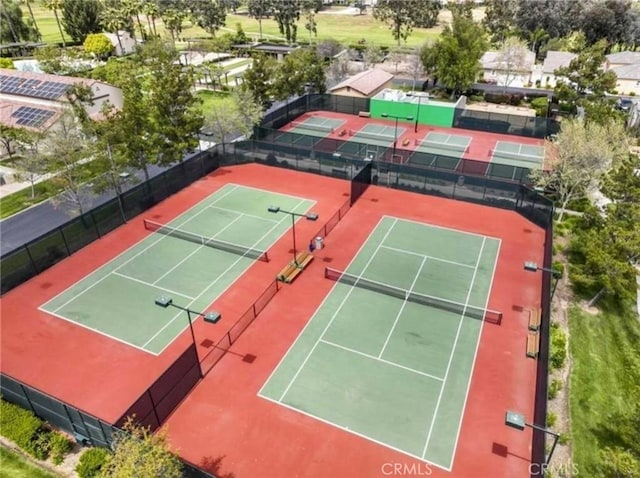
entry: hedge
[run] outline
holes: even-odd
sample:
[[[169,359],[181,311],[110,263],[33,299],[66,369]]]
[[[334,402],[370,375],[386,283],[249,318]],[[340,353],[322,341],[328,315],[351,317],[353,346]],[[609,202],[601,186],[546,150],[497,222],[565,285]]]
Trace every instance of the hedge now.
[[[83,453],[75,470],[78,474],[80,478],[93,478],[97,476],[105,463],[109,455],[109,450],[102,448],[92,448]]]
[[[39,450],[37,445],[38,437],[43,430],[44,422],[29,411],[0,399],[0,434],[1,434],[12,441],[21,448],[39,459],[42,454],[42,450]],[[44,457],[48,457],[48,452]]]

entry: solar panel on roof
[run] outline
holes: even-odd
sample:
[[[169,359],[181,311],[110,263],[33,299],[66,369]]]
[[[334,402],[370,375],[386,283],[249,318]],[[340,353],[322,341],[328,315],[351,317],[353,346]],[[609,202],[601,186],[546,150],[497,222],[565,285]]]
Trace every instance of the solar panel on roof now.
[[[13,112],[11,116],[18,119],[15,124],[32,127],[39,127],[52,116],[54,115],[54,111],[31,107],[20,106],[17,110]]]
[[[48,99],[57,99],[70,88],[70,84],[48,81],[43,81],[36,79],[26,79],[4,75],[0,75],[0,92],[37,98]]]

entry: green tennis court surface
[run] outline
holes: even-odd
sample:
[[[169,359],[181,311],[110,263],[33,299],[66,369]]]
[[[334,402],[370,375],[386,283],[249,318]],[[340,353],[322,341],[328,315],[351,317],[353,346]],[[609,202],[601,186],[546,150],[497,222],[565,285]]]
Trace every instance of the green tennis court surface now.
[[[544,147],[504,141],[498,141],[493,151],[491,161],[492,163],[496,163],[532,169],[541,166],[543,162],[545,153]]]
[[[181,306],[203,311],[256,261],[254,251],[265,251],[287,231],[291,225],[289,216],[269,214],[267,207],[273,204],[294,212],[304,213],[309,210],[314,201],[232,184],[228,184],[167,224],[183,232],[178,237],[168,228],[147,237],[40,307],[45,312],[85,327],[151,353],[158,354],[188,326],[184,312],[171,308],[163,309],[153,305],[157,296],[169,296]],[[205,244],[184,239],[205,238]]]
[[[264,398],[350,432],[446,469],[451,469],[483,322],[476,312],[486,309],[500,244],[498,239],[436,227],[386,216],[380,222],[345,272],[369,284],[385,284],[376,291],[363,284],[348,285],[339,280],[258,394]],[[440,298],[457,306],[448,308],[421,305],[409,297],[415,294]],[[405,300],[383,290],[405,290]]]

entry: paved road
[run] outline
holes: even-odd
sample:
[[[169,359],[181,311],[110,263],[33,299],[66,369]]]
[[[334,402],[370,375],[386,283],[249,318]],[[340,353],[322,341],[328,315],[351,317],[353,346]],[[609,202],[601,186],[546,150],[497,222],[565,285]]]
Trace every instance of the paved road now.
[[[5,254],[65,223],[73,217],[68,204],[61,203],[55,206],[53,200],[47,200],[17,214],[0,221],[0,232],[2,240],[0,244],[0,256]],[[101,195],[89,194],[88,209],[101,205],[116,196],[114,192],[110,191]],[[150,177],[155,177],[167,168],[166,167],[150,166],[149,171]],[[132,184],[123,188],[127,190],[136,185]],[[141,171],[137,176],[142,177]]]

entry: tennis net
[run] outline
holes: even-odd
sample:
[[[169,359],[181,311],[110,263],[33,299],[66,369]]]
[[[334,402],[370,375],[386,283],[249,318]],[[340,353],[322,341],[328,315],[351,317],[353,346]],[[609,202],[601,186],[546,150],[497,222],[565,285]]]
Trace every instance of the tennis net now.
[[[397,298],[432,307],[497,324],[501,324],[502,316],[501,312],[476,307],[442,298],[435,297],[414,292],[355,275],[333,269],[327,267],[325,270],[325,278],[349,285],[362,288]]]
[[[544,158],[539,156],[526,155],[524,154],[507,151],[501,150],[493,150],[493,156],[499,158],[509,159],[516,160],[520,160],[537,164],[541,164]]]
[[[299,129],[304,129],[323,132],[333,132],[334,128],[330,126],[322,124],[318,124],[303,122],[292,121],[291,124],[294,128]]]
[[[146,219],[143,220],[145,229],[150,231],[159,233],[209,247],[267,262],[269,261],[267,252],[211,238],[178,229],[170,226],[164,225]]]
[[[464,145],[449,143],[425,140],[419,145],[421,146],[429,148],[443,149],[453,151],[461,152],[465,152],[467,148],[467,145]]]
[[[368,132],[358,131],[356,131],[354,136],[364,138],[384,141],[393,142],[395,137],[391,136],[385,135]]]

